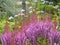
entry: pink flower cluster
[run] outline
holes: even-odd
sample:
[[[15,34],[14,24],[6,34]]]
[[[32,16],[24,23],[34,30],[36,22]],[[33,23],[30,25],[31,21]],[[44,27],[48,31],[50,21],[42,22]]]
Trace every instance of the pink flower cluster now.
[[[56,28],[54,25],[55,24],[51,21],[52,20],[48,18],[46,19],[45,17],[46,20],[43,19],[43,20],[38,21],[37,16],[33,16],[30,20],[30,22],[29,23],[22,26],[22,29],[20,29],[15,25],[14,31],[13,32],[9,32],[11,31],[7,28],[9,28],[8,23],[6,24],[4,33],[0,36],[0,39],[2,43],[2,45],[26,45],[28,39],[30,41],[31,45],[38,45],[36,44],[37,40],[37,39],[39,36],[43,38],[44,39],[48,39],[48,41],[50,44],[51,45],[56,45],[54,44],[58,45],[59,43],[60,33]]]

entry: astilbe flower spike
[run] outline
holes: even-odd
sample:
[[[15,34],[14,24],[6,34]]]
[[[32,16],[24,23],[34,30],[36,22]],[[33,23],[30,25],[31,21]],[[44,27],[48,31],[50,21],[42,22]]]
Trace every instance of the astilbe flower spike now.
[[[19,38],[17,41],[18,32],[18,28],[16,24],[15,22],[14,32],[13,30],[11,40],[12,45],[20,45],[16,43],[20,43],[18,42]],[[12,42],[13,40],[13,44]],[[19,35],[19,37],[20,37],[20,36]]]
[[[7,20],[6,23],[4,30],[4,34],[2,36],[1,34],[1,39],[2,45],[10,45],[11,33],[9,29],[9,25],[8,27],[9,24]]]
[[[4,32],[0,37],[2,44],[3,45],[26,45],[27,41],[27,39],[30,41],[31,45],[38,45],[36,44],[37,40],[38,36],[39,36],[43,39],[41,40],[48,39],[47,41],[48,41],[50,45],[56,45],[54,44],[58,45],[59,43],[60,36],[60,32],[56,29],[56,25],[57,27],[56,23],[54,23],[51,21],[50,14],[47,19],[46,16],[45,18],[46,14],[43,15],[43,20],[38,21],[37,15],[38,16],[34,10],[33,13],[33,14],[31,18],[30,19],[30,14],[29,17],[25,17],[27,18],[23,21],[25,22],[21,21],[21,24],[19,21],[19,27],[16,23],[15,21],[15,24],[13,32],[10,32],[9,27],[9,23],[7,21],[6,23]]]
[[[24,26],[22,21],[21,25],[22,27],[20,32],[21,36],[22,45],[26,45],[27,41],[27,38],[25,34],[25,31],[27,27],[25,24]],[[25,28],[23,27],[26,26]]]
[[[32,18],[30,19],[30,23],[33,24],[37,22],[38,20],[37,15],[35,11],[33,11]]]
[[[37,21],[37,15],[35,15],[37,14],[33,15],[30,21],[31,21],[29,26],[26,31],[25,30],[26,35],[30,41],[32,45],[36,45],[37,37],[37,35],[40,29],[38,26],[39,24]],[[34,21],[33,22],[33,20],[34,20]],[[39,28],[39,29],[38,30],[38,28]]]
[[[52,28],[52,31],[51,29],[49,33],[48,31],[48,39],[49,43],[52,43],[49,45],[55,45],[59,44],[60,33],[56,28],[54,25]]]

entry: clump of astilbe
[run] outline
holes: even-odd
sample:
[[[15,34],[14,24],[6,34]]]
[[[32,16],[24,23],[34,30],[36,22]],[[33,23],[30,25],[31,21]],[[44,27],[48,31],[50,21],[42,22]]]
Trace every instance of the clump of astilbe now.
[[[45,13],[42,18],[44,19],[39,23],[41,24],[39,24],[41,29],[40,30],[41,34],[40,32],[40,35],[42,39],[40,40],[44,40],[48,41],[48,34],[51,29],[53,25],[52,21],[51,20],[50,16],[49,14],[47,18]],[[48,45],[48,44],[47,43],[47,45]]]
[[[11,33],[9,29],[9,23],[10,22],[6,21],[5,28],[4,27],[4,32],[1,36],[1,39],[2,45],[10,45]]]
[[[37,32],[36,32],[38,27],[36,28],[37,23],[38,25],[37,20],[37,15],[33,12],[34,13],[31,19],[30,18],[30,23],[28,28],[27,29],[26,31],[25,29],[25,33],[27,37],[32,45],[36,45],[37,37],[36,33],[37,34]],[[38,30],[39,30],[39,29],[38,28]]]
[[[10,41],[11,45],[19,45],[19,43],[21,41],[20,38],[20,35],[18,33],[18,29],[16,24],[15,23],[14,31],[12,32],[11,43]],[[18,39],[19,40],[20,40],[19,42]],[[18,36],[19,36],[19,37],[18,38]]]
[[[51,45],[59,45],[59,43],[60,33],[56,28],[56,26],[54,26],[53,25],[52,30],[51,29],[49,33],[48,31],[48,40],[50,44]]]
[[[47,34],[48,35],[48,41],[50,39],[50,43],[51,43],[51,45],[58,45],[59,43],[58,43],[59,42],[60,33],[56,27],[57,27],[57,22],[54,22],[54,23],[52,22],[52,26],[51,26],[52,28],[50,28],[50,31]],[[50,35],[50,36],[49,35]],[[49,41],[48,42],[49,42]]]
[[[11,44],[9,45],[26,45],[26,41],[27,39],[25,34],[23,30],[23,27],[21,23],[21,25],[22,27],[18,26],[15,24],[14,31],[11,33],[13,33],[11,39],[11,43],[10,41]],[[19,28],[18,29],[18,27],[19,27]]]
[[[50,31],[53,24],[51,20],[50,16],[49,14],[47,19],[46,14],[44,14],[42,18],[43,18],[42,23],[42,28],[41,32],[42,36],[43,39],[47,38],[47,33]],[[40,25],[41,25],[41,24],[40,23]]]
[[[22,22],[21,25],[22,26],[20,30],[20,33],[22,45],[26,45],[27,42],[27,38],[25,34],[25,31],[27,27],[24,28],[24,26]]]

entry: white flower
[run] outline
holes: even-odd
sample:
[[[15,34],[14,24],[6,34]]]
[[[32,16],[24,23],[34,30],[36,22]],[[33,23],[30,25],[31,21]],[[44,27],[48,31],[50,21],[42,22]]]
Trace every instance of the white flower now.
[[[53,2],[49,2],[49,4],[53,4]]]
[[[17,5],[22,5],[22,1],[18,2],[17,1]]]
[[[22,9],[21,12],[24,12],[26,10]]]
[[[10,15],[9,20],[13,19],[12,15],[11,17]]]
[[[59,7],[59,5],[57,5],[56,4],[55,9],[58,9]]]
[[[38,2],[38,0],[34,0],[34,2]]]
[[[44,13],[44,11],[39,11],[42,13]]]
[[[13,16],[16,17],[18,17],[18,15]]]
[[[24,3],[29,4],[31,3],[27,1]]]
[[[31,5],[29,8],[30,9],[32,9]]]
[[[46,2],[47,1],[43,1],[42,4],[45,4]]]
[[[29,11],[29,13],[32,13],[32,11]]]

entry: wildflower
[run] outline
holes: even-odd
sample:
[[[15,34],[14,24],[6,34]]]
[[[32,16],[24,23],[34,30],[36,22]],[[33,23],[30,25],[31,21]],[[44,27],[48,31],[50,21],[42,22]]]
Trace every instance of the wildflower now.
[[[12,15],[11,17],[10,15],[9,20],[13,19]]]
[[[22,8],[21,13],[25,12],[24,8],[23,10]]]
[[[7,32],[9,33],[5,32],[2,36],[1,34],[1,39],[2,45],[10,45],[11,33],[12,32]]]
[[[29,11],[29,13],[32,13],[32,11]]]
[[[57,5],[53,8],[58,9],[59,7],[59,5]]]
[[[53,2],[49,2],[49,5],[53,4]]]
[[[18,26],[18,28],[21,28],[21,26]]]
[[[18,17],[20,15],[16,15],[13,17]]]
[[[40,11],[40,13],[44,13],[44,11]]]
[[[42,16],[37,16],[38,19],[42,18],[40,17]]]

